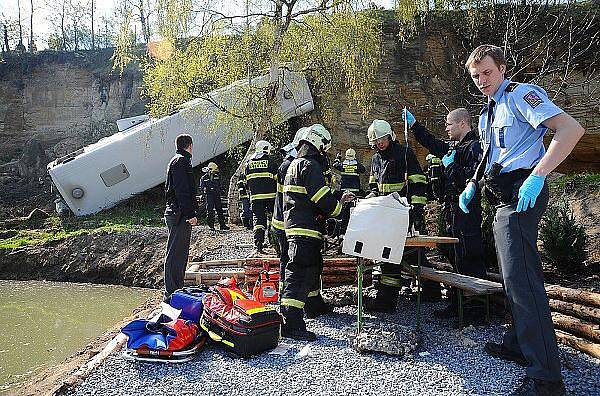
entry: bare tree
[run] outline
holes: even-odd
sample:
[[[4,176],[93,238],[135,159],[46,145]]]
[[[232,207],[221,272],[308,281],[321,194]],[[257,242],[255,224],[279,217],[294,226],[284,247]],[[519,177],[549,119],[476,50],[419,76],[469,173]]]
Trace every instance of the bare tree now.
[[[34,48],[33,31],[33,15],[34,11],[33,0],[30,0],[31,11],[30,14],[30,31],[29,50],[30,52],[34,52]]]
[[[25,47],[23,43],[22,25],[21,22],[21,12],[20,14],[21,9],[20,4],[20,0],[17,0],[18,10],[18,17],[19,37],[19,42],[16,49],[23,52],[25,51]]]
[[[92,50],[96,49],[95,48],[95,39],[94,20],[94,0],[91,0],[91,26],[92,44]]]

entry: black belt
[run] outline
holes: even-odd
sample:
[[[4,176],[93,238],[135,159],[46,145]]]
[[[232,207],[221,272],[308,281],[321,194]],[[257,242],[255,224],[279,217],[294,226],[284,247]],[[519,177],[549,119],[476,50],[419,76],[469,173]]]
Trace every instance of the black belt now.
[[[524,181],[531,173],[533,169],[517,169],[512,171],[503,173],[496,175],[489,173],[484,176],[485,184],[484,193],[489,202],[494,206],[514,203],[518,201],[518,192]]]

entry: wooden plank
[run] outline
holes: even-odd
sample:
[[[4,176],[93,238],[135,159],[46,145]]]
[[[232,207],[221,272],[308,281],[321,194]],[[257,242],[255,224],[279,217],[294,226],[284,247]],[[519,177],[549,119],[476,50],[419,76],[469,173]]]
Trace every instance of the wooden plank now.
[[[567,302],[551,299],[549,299],[549,305],[552,311],[563,313],[567,315],[576,317],[593,323],[600,324],[600,309],[598,308],[590,307],[578,304]]]
[[[552,318],[555,328],[559,329],[580,337],[586,340],[596,343],[600,343],[600,325],[588,322],[566,315],[554,312],[552,312]]]
[[[545,286],[549,298],[590,306],[600,308],[600,294],[583,290],[573,289],[549,284]]]
[[[503,291],[502,285],[499,283],[446,271],[438,270],[427,267],[421,267],[421,275],[423,278],[446,284],[450,286],[456,287],[474,294],[491,294]]]
[[[405,247],[435,247],[439,244],[451,244],[458,243],[458,238],[447,237],[433,236],[417,236],[415,237],[408,237],[405,243]]]

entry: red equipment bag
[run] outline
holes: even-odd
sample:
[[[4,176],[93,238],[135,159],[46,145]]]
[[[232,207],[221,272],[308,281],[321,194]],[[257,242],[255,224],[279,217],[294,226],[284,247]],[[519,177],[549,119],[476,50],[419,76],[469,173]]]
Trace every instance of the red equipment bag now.
[[[211,339],[224,345],[233,353],[244,358],[276,347],[278,343],[281,319],[276,310],[249,298],[237,286],[234,280],[228,280],[224,283],[220,283],[206,296],[200,325],[203,330],[207,332]]]
[[[277,303],[279,296],[279,292],[278,288],[280,279],[280,275],[278,271],[269,271],[269,263],[264,263],[263,269],[259,275],[253,290],[253,299],[261,303]]]

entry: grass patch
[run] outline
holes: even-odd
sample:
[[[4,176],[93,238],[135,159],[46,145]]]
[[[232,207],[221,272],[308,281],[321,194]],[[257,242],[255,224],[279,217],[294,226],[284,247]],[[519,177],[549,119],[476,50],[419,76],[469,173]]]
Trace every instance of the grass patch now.
[[[550,189],[555,192],[574,192],[578,191],[593,192],[600,190],[600,173],[580,173],[582,174],[565,175],[555,178],[550,181]]]

